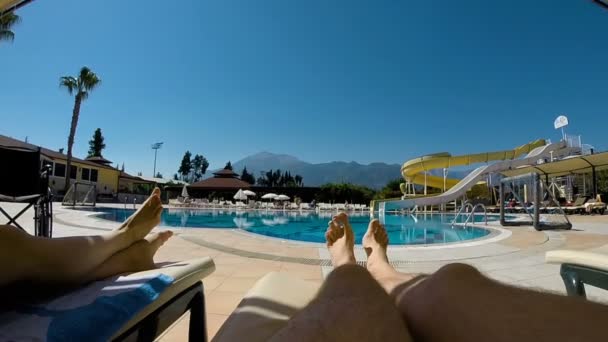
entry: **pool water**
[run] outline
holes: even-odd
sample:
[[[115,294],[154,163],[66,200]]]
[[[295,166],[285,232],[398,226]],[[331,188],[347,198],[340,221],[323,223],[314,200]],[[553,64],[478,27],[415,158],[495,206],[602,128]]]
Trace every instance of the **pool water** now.
[[[174,227],[209,228],[238,228],[249,232],[277,238],[310,242],[324,243],[328,222],[335,213],[292,212],[272,211],[231,211],[187,209],[164,209],[161,218],[161,225]],[[451,224],[454,214],[443,214],[425,215],[421,214],[416,216],[386,215],[383,220],[388,234],[390,245],[421,245],[456,242],[480,238],[489,234],[489,230],[470,226],[466,228],[459,227],[451,228]],[[369,213],[350,213],[349,218],[355,234],[356,243],[360,244],[370,221]],[[98,212],[101,218],[118,222],[122,222],[133,213],[134,209],[102,208],[93,208],[85,210]],[[475,221],[480,222],[483,218],[479,215]]]

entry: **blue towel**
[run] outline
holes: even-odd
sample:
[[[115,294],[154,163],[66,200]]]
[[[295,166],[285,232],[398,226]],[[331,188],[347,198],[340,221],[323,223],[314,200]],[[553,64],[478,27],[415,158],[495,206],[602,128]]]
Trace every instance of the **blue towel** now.
[[[47,341],[108,341],[126,323],[140,311],[155,300],[169,286],[173,283],[173,278],[163,274],[156,274],[151,276],[139,277],[123,276],[93,283],[79,290],[36,306],[25,306],[10,312],[0,314],[0,341],[42,340]]]

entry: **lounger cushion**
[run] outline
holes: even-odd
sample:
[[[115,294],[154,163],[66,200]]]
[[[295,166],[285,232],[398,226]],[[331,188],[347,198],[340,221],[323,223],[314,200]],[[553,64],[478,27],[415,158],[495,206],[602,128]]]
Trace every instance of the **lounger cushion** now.
[[[247,341],[251,342],[267,340],[287,324],[288,320],[312,300],[320,288],[320,284],[301,280],[283,273],[273,272],[260,279],[246,295],[215,336],[213,341]]]
[[[546,253],[546,262],[554,264],[570,264],[588,267],[601,270],[608,271],[608,255],[596,253],[585,252],[565,250],[557,250],[555,251],[550,251]]]
[[[174,279],[173,283],[160,294],[158,298],[154,302],[143,309],[123,326],[114,336],[114,339],[129,329],[144,319],[144,318],[183,291],[210,274],[215,270],[215,264],[211,258],[207,257],[175,263],[158,269],[130,274],[130,276],[139,277],[151,274],[157,274],[159,273],[167,275]]]

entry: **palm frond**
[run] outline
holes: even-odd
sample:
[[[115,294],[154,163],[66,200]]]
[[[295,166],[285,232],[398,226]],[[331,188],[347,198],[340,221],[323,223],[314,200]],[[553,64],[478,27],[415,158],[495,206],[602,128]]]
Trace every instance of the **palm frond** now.
[[[64,76],[60,78],[60,87],[65,87],[68,91],[70,95],[72,95],[74,91],[74,90],[78,88],[78,82],[75,77],[69,76]]]
[[[12,26],[20,22],[21,18],[17,15],[11,12],[10,12],[0,16],[0,29],[6,30],[10,30]]]
[[[81,69],[79,77],[80,85],[79,91],[84,92],[89,92],[95,89],[101,82],[100,78],[86,66]],[[85,99],[89,94],[85,95]]]
[[[0,41],[14,41],[14,33],[8,30],[0,30]]]

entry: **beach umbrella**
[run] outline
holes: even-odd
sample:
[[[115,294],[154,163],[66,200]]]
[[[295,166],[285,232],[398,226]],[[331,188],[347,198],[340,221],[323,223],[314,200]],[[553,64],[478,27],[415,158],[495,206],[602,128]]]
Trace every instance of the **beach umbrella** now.
[[[277,196],[276,195],[275,200],[283,201],[284,200],[289,200],[290,198],[290,197],[283,194],[281,194]]]
[[[278,196],[276,194],[272,193],[268,193],[264,195],[260,198],[265,199],[274,199]]]
[[[184,185],[181,193],[181,197],[188,198],[189,196],[187,189],[187,187],[188,186]]]
[[[247,195],[244,193],[242,189],[239,189],[235,195],[233,197],[234,199],[239,200],[245,200],[247,199]]]
[[[256,193],[250,190],[244,190],[243,193],[247,196],[256,196]]]

